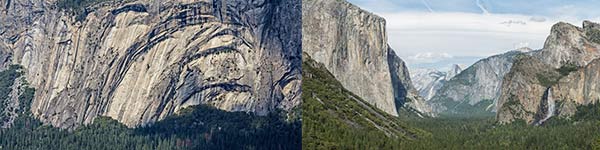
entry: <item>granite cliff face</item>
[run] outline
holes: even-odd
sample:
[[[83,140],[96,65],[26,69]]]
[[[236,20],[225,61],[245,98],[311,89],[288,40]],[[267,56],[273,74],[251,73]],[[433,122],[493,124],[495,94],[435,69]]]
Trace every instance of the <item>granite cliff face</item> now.
[[[597,81],[600,81],[600,59],[595,59],[586,66],[568,74],[568,75],[559,80],[557,84],[551,87],[551,98],[556,100],[557,105],[556,106],[554,115],[565,117],[569,117],[575,114],[576,106],[592,104],[597,104],[600,100],[600,83]]]
[[[397,108],[405,106],[423,107],[414,109],[426,112],[428,109],[423,100],[419,97],[411,83],[409,74],[403,61],[397,57],[387,43],[387,36],[384,19],[342,0],[304,0],[303,5],[303,52],[307,53],[316,61],[324,64],[325,66],[345,88],[359,96],[369,103],[386,112],[393,115],[398,115]]]
[[[261,115],[278,110],[290,111],[300,105],[301,55],[301,0],[271,1],[222,0],[130,1],[109,1],[88,7],[83,20],[77,20],[75,14],[56,8],[55,1],[35,0],[5,0],[0,10],[0,50],[2,67],[17,63],[24,67],[26,79],[37,91],[30,111],[42,121],[62,128],[70,128],[89,123],[97,116],[109,116],[131,127],[146,124],[166,117],[189,105],[208,104],[224,110],[254,112]]]
[[[501,123],[508,123],[520,119],[532,124],[541,124],[551,117],[556,116],[568,118],[575,114],[578,106],[594,104],[600,101],[600,87],[597,82],[600,80],[600,59],[594,60],[584,67],[578,69],[565,75],[566,73],[561,75],[561,70],[553,69],[550,65],[542,63],[541,61],[531,57],[520,60],[518,67],[514,69],[506,79],[506,89],[503,89],[503,96],[500,101],[502,105],[497,117]],[[534,71],[526,71],[522,69],[532,70]]]
[[[598,63],[596,59],[600,57],[600,43],[600,29],[598,24],[587,21],[585,21],[582,28],[577,27],[566,23],[559,23],[553,26],[552,31],[545,44],[544,48],[540,51],[534,52],[530,54],[532,56],[524,56],[520,58],[519,63],[514,64],[509,74],[505,76],[502,90],[498,105],[499,110],[497,114],[497,118],[500,123],[508,123],[519,119],[531,124],[541,124],[550,117],[558,115],[562,117],[568,117],[572,115],[577,111],[575,106],[591,104],[598,100],[598,92],[600,92],[596,84],[599,71],[597,67]]]
[[[403,109],[410,113],[413,113],[420,117],[429,116],[435,117],[437,115],[432,112],[431,107],[427,104],[425,99],[424,99],[419,95],[417,90],[412,83],[410,76],[409,70],[403,60],[395,54],[394,50],[390,48],[388,51],[388,64],[390,69],[392,85],[397,112],[400,113],[400,109]]]
[[[522,53],[521,51],[511,51],[506,53],[489,57],[481,60],[475,63],[452,78],[440,87],[436,94],[431,98],[429,102],[434,109],[434,111],[439,113],[456,114],[472,113],[471,109],[475,109],[479,112],[487,113],[491,113],[496,110],[495,103],[500,91],[503,77],[509,72],[514,60],[515,56]]]
[[[561,75],[549,65],[533,57],[525,55],[519,55],[510,72],[505,77],[498,103],[499,107],[497,117],[500,122],[511,122],[518,118],[526,121],[531,124],[535,120],[540,120],[534,115],[539,111],[543,111],[539,108],[548,100],[541,97],[544,95],[550,90],[547,86],[549,80],[554,80]],[[548,78],[546,80],[541,78]]]
[[[600,25],[589,21],[583,21],[583,28],[578,27],[567,23],[561,22],[554,25],[551,30],[551,33],[545,42],[543,50],[533,55],[535,57],[545,63],[550,65],[555,68],[558,68],[566,64],[573,64],[577,66],[584,66],[596,58],[600,57],[600,53],[598,49],[600,41]]]
[[[436,94],[440,87],[444,85],[448,81],[456,75],[462,71],[461,67],[455,64],[451,69],[446,72],[444,72],[434,69],[417,69],[411,70],[411,78],[413,81],[415,88],[419,91],[419,95],[425,99],[429,100]]]

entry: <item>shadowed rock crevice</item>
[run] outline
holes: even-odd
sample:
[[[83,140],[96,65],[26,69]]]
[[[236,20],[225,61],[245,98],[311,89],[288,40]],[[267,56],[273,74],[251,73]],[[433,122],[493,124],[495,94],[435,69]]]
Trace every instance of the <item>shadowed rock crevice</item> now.
[[[280,110],[286,113],[299,106],[301,58],[301,0],[252,2],[243,0],[179,1],[148,1],[142,0],[105,2],[85,7],[86,14],[82,18],[56,8],[48,1],[13,0],[20,8],[1,10],[7,12],[0,15],[0,21],[5,22],[0,29],[2,41],[13,41],[4,48],[0,47],[1,52],[8,54],[7,59],[1,66],[9,64],[22,64],[27,72],[26,77],[37,90],[31,111],[42,122],[63,128],[71,128],[90,123],[98,116],[109,116],[131,127],[148,124],[173,114],[190,105],[208,104],[227,111],[243,111],[263,115]],[[12,31],[5,28],[17,29]]]

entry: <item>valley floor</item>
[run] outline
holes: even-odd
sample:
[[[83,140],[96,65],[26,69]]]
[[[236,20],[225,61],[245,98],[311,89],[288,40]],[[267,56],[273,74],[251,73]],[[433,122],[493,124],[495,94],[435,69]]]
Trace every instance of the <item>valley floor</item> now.
[[[559,149],[600,149],[600,109],[600,105],[591,105],[579,107],[577,113],[569,120],[552,118],[540,126],[527,125],[523,120],[511,124],[503,125],[497,124],[493,114],[484,116],[471,115],[460,118],[453,117],[423,118],[407,115],[412,113],[404,109],[399,109],[401,117],[394,117],[383,112],[370,105],[344,88],[323,66],[307,58],[303,63],[302,128],[302,149],[371,149],[375,150],[388,149],[407,149],[411,150],[430,149],[436,150],[493,149],[525,150],[538,149],[544,150]]]
[[[416,120],[408,121],[414,126],[419,127],[431,133],[431,137],[427,137],[407,143],[404,148],[411,149],[509,149],[513,150],[524,149],[600,149],[600,121],[579,121],[579,122],[560,120],[551,120],[546,125],[538,126],[527,125],[523,122],[518,122],[506,125],[497,125],[492,117],[487,118],[443,118]]]

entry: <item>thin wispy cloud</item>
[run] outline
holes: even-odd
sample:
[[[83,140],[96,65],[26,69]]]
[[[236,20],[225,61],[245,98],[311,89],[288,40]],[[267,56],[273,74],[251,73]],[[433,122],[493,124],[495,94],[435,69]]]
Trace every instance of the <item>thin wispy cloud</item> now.
[[[534,16],[532,17],[528,20],[535,22],[545,22],[546,20],[546,18],[538,16]]]
[[[476,0],[476,2],[477,6],[481,9],[483,14],[489,14],[489,12],[486,7],[482,2],[481,0]]]
[[[523,47],[529,47],[533,49],[541,49],[552,25],[560,21],[571,23],[580,26],[583,20],[600,21],[600,9],[595,8],[600,5],[600,1],[592,0],[565,1],[547,0],[458,0],[351,0],[349,1],[367,10],[386,18],[387,23],[389,43],[409,65],[420,66],[424,63],[430,63],[436,61],[446,63],[459,57],[480,58],[502,53]],[[447,54],[453,57],[424,57],[427,54]]]
[[[413,61],[423,63],[432,63],[436,61],[434,60],[445,59],[449,59],[454,57],[450,54],[446,53],[438,53],[428,52],[424,52],[422,53],[418,53],[414,55],[407,57],[407,59]]]
[[[425,6],[429,11],[429,12],[433,12],[431,13],[435,12],[431,7],[427,1],[428,0],[421,0]]]

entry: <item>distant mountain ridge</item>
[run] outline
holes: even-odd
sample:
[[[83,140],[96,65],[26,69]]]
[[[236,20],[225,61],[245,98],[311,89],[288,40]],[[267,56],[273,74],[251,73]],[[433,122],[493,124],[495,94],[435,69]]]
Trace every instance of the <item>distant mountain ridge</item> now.
[[[450,79],[442,85],[436,93],[428,102],[436,113],[451,115],[474,115],[483,114],[488,116],[492,116],[496,110],[495,105],[496,100],[499,94],[501,84],[504,76],[509,70],[512,65],[515,56],[524,53],[518,50],[514,50],[501,54],[492,56],[478,61],[462,71],[457,75]]]
[[[443,84],[448,81],[456,75],[460,73],[462,69],[458,64],[453,64],[451,69],[445,72],[434,69],[428,69],[420,68],[411,70],[411,78],[415,87],[419,91],[419,95],[426,100],[430,100],[436,93]]]

